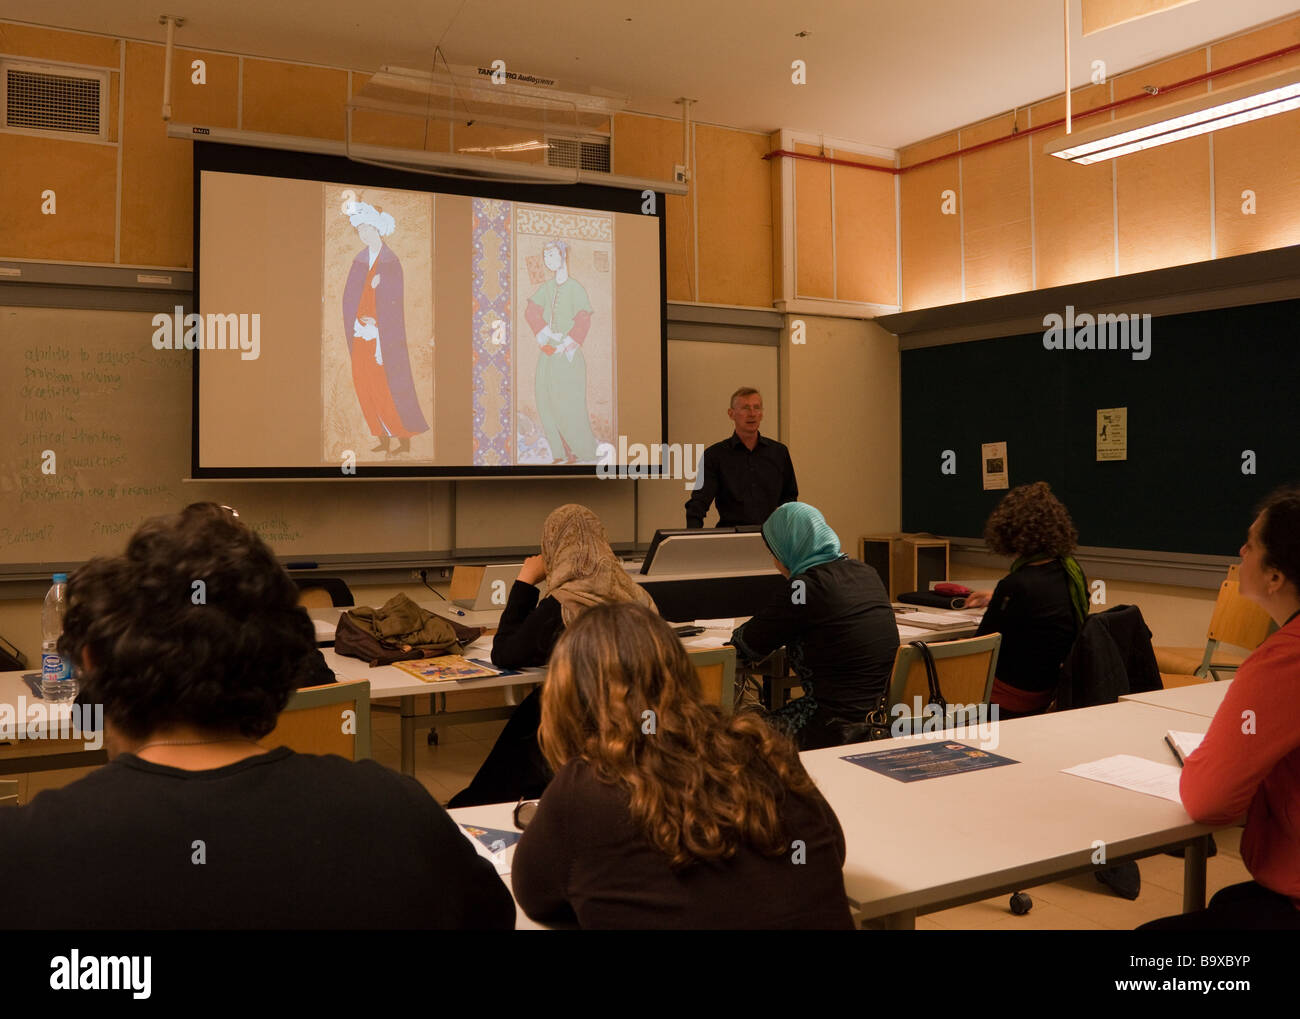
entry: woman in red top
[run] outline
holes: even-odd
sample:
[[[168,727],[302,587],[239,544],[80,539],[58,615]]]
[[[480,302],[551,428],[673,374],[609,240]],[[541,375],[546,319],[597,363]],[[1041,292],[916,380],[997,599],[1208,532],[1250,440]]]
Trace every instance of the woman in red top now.
[[[1255,880],[1225,888],[1214,896],[1207,909],[1146,924],[1151,929],[1300,929],[1300,487],[1277,491],[1263,503],[1241,549],[1240,592],[1263,607],[1280,627],[1241,665],[1199,748],[1187,759],[1179,788],[1186,811],[1198,822],[1223,826],[1245,814],[1246,821],[1241,843],[1241,857]]]

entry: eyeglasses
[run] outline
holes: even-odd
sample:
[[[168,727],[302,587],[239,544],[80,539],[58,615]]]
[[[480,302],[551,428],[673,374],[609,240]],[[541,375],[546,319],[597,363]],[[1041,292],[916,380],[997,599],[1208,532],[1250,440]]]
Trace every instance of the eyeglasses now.
[[[540,800],[536,799],[525,800],[521,799],[514,808],[513,815],[513,821],[516,828],[521,831],[525,830],[535,816]]]

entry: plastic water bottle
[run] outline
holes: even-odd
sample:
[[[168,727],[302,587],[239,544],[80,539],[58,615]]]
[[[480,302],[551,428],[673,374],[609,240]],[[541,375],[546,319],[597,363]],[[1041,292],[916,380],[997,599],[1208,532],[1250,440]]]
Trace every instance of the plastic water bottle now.
[[[49,703],[71,703],[77,695],[77,681],[72,677],[71,662],[57,651],[57,643],[63,631],[63,625],[66,608],[66,591],[67,575],[63,573],[54,573],[53,583],[45,598],[42,613],[42,675],[41,684],[42,698]]]

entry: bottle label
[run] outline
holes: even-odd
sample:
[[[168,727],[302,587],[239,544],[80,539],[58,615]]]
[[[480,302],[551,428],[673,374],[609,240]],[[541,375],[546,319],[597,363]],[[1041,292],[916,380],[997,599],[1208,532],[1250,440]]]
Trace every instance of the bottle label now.
[[[71,678],[70,662],[66,657],[52,652],[42,653],[42,681],[56,681],[67,680]]]

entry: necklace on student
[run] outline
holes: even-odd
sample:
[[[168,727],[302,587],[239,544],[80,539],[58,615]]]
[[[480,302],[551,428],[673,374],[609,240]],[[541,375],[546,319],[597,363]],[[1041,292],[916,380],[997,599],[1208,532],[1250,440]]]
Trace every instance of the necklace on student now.
[[[154,741],[136,748],[133,752],[137,755],[144,749],[160,746],[179,746],[210,745],[226,743],[243,743],[260,746],[256,741],[240,738],[227,738],[221,739],[181,741],[175,740]]]

